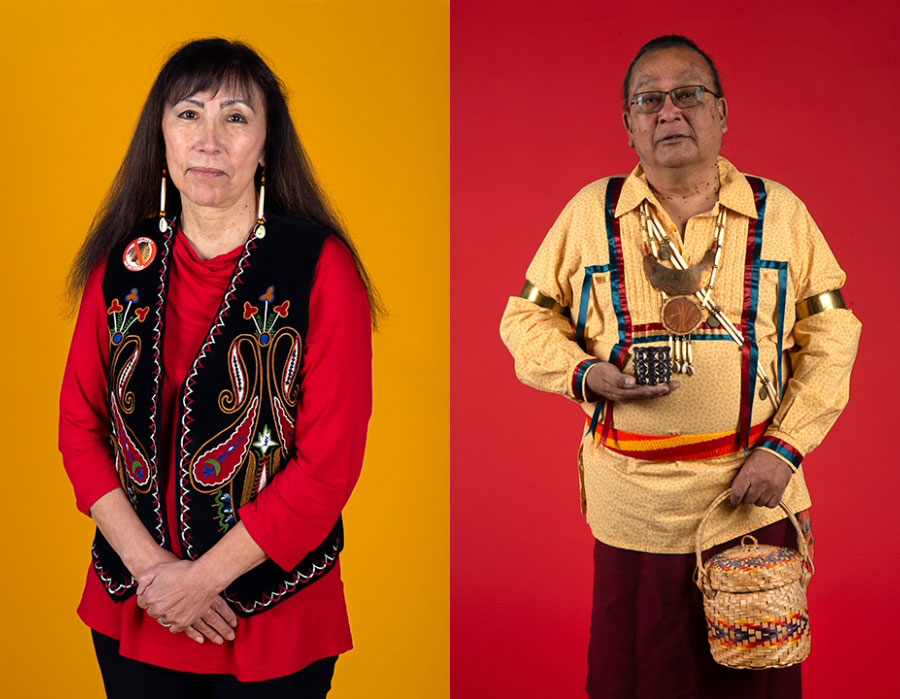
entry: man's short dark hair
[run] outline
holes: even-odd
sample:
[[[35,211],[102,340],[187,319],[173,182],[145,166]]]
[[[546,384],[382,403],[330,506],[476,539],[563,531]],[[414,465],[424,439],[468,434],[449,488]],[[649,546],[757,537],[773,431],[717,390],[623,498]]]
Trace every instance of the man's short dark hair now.
[[[690,39],[682,35],[672,35],[658,36],[643,45],[628,67],[623,84],[623,97],[624,109],[628,109],[630,81],[636,64],[642,57],[656,50],[672,48],[683,48],[691,50],[700,55],[706,62],[712,74],[714,91],[720,96],[724,95],[717,69],[709,55]]]

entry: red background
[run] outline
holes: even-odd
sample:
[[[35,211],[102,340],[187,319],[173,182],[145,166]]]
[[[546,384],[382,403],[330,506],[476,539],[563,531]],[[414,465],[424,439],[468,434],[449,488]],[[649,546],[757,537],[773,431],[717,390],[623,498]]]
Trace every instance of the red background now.
[[[897,526],[890,510],[898,486],[895,403],[900,387],[893,368],[898,352],[896,270],[900,236],[898,210],[898,106],[897,5],[884,2],[811,2],[728,5],[715,2],[626,4],[564,0],[521,2],[454,0],[451,7],[452,447],[452,684],[454,697],[583,697],[590,605],[592,537],[579,511],[575,455],[584,420],[574,403],[519,385],[497,329],[507,296],[520,292],[528,262],[557,214],[580,187],[601,176],[629,172],[637,161],[621,124],[621,81],[630,60],[645,40],[664,33],[683,33],[695,39],[717,61],[731,112],[723,153],[742,170],[784,182],[806,202],[849,276],[844,297],[864,323],[863,340],[853,379],[851,404],[823,445],[804,462],[813,498],[818,570],[810,589],[814,642],[804,673],[807,697],[900,696],[893,669],[900,610],[897,576]]]

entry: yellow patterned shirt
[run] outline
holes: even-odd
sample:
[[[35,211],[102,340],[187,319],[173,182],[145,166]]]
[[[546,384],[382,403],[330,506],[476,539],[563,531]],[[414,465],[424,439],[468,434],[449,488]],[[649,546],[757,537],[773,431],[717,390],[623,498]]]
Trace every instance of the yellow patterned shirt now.
[[[527,280],[543,295],[544,306],[519,296],[510,298],[501,323],[501,336],[515,359],[516,373],[525,384],[581,402],[588,419],[579,455],[583,507],[594,536],[608,545],[648,552],[681,553],[691,551],[699,519],[708,506],[730,484],[745,459],[742,443],[772,452],[796,470],[783,499],[795,513],[811,505],[800,461],[820,443],[848,401],[850,376],[862,326],[849,309],[835,308],[805,315],[803,300],[843,287],[845,276],[804,204],[780,183],[741,174],[729,161],[719,157],[720,193],[714,208],[687,221],[683,240],[649,187],[640,165],[626,178],[604,178],[585,187],[567,205],[547,235],[527,271]],[[744,334],[744,345],[737,345],[722,327],[704,322],[691,336],[695,376],[677,375],[681,388],[661,398],[614,404],[585,402],[583,381],[588,368],[597,361],[611,361],[630,374],[634,347],[666,346],[669,338],[660,322],[662,297],[644,275],[639,205],[646,200],[689,265],[699,262],[712,244],[719,207],[727,208],[727,219],[713,300]],[[781,509],[723,506],[706,527],[708,545],[722,542],[783,518]],[[777,412],[762,388],[758,366],[772,381],[781,403]],[[698,458],[689,453],[691,444],[731,446]],[[551,299],[563,309],[544,308]],[[665,451],[673,443],[687,446]]]

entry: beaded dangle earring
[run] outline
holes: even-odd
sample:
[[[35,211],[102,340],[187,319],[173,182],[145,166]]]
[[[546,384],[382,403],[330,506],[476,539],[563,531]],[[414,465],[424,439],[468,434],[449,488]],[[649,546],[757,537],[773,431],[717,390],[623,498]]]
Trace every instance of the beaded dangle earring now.
[[[264,238],[266,234],[264,210],[265,190],[265,173],[261,177],[261,182],[259,190],[258,203],[258,219],[253,230],[253,235],[258,239]]]
[[[162,172],[159,213],[159,228],[160,232],[165,232],[169,229],[170,224],[166,217],[166,189],[167,171],[165,167],[163,167]]]

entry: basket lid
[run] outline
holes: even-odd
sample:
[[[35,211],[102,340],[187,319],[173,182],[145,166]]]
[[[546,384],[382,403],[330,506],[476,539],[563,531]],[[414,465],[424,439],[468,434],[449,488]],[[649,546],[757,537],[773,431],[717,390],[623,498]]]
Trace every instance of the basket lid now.
[[[711,589],[733,592],[750,592],[777,588],[801,579],[804,572],[803,556],[797,551],[789,548],[758,544],[753,537],[745,536],[740,545],[730,548],[711,557],[705,567]],[[751,539],[753,543],[746,543],[747,539]]]

